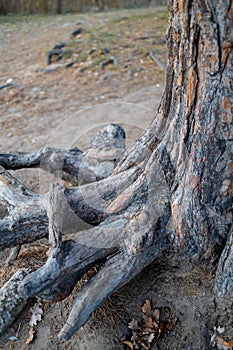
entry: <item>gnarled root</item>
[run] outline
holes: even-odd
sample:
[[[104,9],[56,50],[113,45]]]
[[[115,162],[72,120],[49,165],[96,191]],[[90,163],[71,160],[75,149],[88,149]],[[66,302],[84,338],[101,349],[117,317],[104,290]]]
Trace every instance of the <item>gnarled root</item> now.
[[[47,210],[49,221],[49,228],[50,248],[47,262],[39,269],[30,273],[21,280],[17,286],[16,296],[10,296],[15,300],[12,304],[11,315],[7,320],[12,320],[16,315],[16,308],[17,300],[26,300],[33,296],[39,296],[51,301],[58,301],[70,294],[75,284],[83,275],[87,271],[99,261],[104,262],[103,268],[79,291],[72,307],[70,315],[59,336],[63,339],[69,339],[74,333],[79,328],[86,322],[90,315],[110,293],[122,286],[137,274],[153,260],[153,259],[169,248],[169,240],[166,234],[166,227],[170,214],[167,195],[166,184],[161,178],[161,174],[157,171],[152,180],[149,176],[142,174],[128,187],[123,190],[119,196],[119,200],[115,199],[106,209],[109,214],[99,226],[77,233],[73,239],[62,241],[62,220],[64,188],[59,185],[52,185],[48,200]],[[158,210],[150,211],[156,201],[158,205]],[[162,196],[163,202],[158,203]],[[4,321],[4,326],[1,330],[7,325]],[[154,167],[156,162],[152,162]]]
[[[9,170],[14,170],[24,168],[40,168],[53,174],[57,177],[67,181],[74,185],[98,181],[105,178],[111,174],[117,163],[125,151],[125,132],[119,125],[113,124],[108,124],[99,131],[91,141],[91,147],[84,153],[77,148],[73,148],[66,150],[66,151],[48,147],[43,148],[33,153],[26,153],[20,152],[0,154],[0,165]]]
[[[27,303],[27,299],[20,293],[18,289],[22,282],[25,277],[30,273],[30,269],[23,269],[17,271],[7,283],[1,288],[0,293],[0,333],[2,333],[11,323],[16,318],[19,313]]]
[[[48,219],[46,211],[47,195],[39,195],[29,190],[4,169],[0,167],[0,201],[6,209],[8,215],[3,218],[0,222],[0,247],[5,248],[27,243],[32,242],[43,237],[48,237]],[[130,170],[97,182],[77,187],[64,189],[63,202],[64,216],[62,231],[64,233],[77,231],[86,227],[84,223],[95,225],[103,221],[106,216],[105,211],[114,196],[118,196],[127,186],[129,183],[133,183],[140,173],[140,169],[130,169]]]
[[[92,267],[98,262],[103,262],[99,271],[76,295],[67,321],[59,335],[60,339],[68,339],[86,322],[90,315],[112,292],[125,284],[157,257],[161,254],[168,256],[183,249],[183,256],[186,253],[204,256],[203,250],[207,251],[205,257],[209,258],[214,244],[208,225],[202,225],[208,222],[208,212],[203,210],[198,191],[200,178],[196,176],[189,158],[184,162],[184,149],[182,144],[173,149],[177,141],[173,130],[169,130],[161,142],[153,148],[157,141],[149,131],[145,133],[141,140],[142,149],[145,150],[142,160],[140,153],[136,149],[119,163],[115,174],[104,180],[76,188],[63,188],[59,185],[53,185],[48,197],[35,196],[26,190],[22,191],[21,185],[5,173],[6,185],[3,180],[1,187],[7,186],[3,199],[9,208],[9,216],[2,222],[12,219],[16,207],[21,209],[19,222],[13,221],[15,225],[14,230],[8,225],[8,230],[11,234],[9,241],[12,246],[20,242],[12,236],[23,237],[22,231],[25,226],[19,226],[24,217],[30,218],[28,227],[35,227],[36,234],[41,235],[41,229],[33,224],[34,215],[39,215],[39,204],[43,204],[43,218],[47,218],[42,229],[49,227],[50,248],[47,262],[41,268],[22,277],[19,281],[14,296],[10,291],[10,283],[0,291],[0,301],[7,294],[12,301],[8,314],[7,321],[0,318],[1,331],[16,317],[18,301],[24,301],[33,296],[39,296],[51,301],[58,301],[70,294],[76,282]],[[217,287],[219,294],[224,295],[232,289],[231,277],[232,253],[232,233],[227,235],[228,241],[222,255],[217,275]],[[67,204],[83,220],[91,224],[98,225],[77,233],[71,239],[63,240]],[[24,207],[25,217],[22,214],[22,208],[19,204],[23,199],[27,199],[28,209]],[[226,235],[229,228],[229,220],[223,216],[220,221],[226,224]],[[211,217],[213,224],[219,222],[219,216]],[[35,238],[35,234],[27,236],[27,241]],[[17,204],[12,199],[14,193],[17,199]],[[42,221],[40,216],[37,224]],[[34,209],[29,205],[33,203]],[[197,182],[193,182],[193,176]]]

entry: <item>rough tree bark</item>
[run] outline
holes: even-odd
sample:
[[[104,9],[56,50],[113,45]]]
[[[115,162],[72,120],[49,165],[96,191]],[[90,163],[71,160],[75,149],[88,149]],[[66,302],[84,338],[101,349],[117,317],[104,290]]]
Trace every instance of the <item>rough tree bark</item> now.
[[[162,254],[168,258],[176,253],[181,260],[191,256],[199,261],[207,261],[214,255],[220,257],[216,277],[216,292],[220,296],[229,297],[233,289],[232,269],[233,263],[233,233],[232,214],[233,124],[231,111],[232,99],[232,38],[230,34],[232,9],[230,0],[177,1],[168,0],[169,19],[167,35],[168,55],[166,85],[159,109],[154,121],[145,133],[125,153],[110,177],[101,181],[76,188],[66,189],[58,185],[52,186],[50,193],[44,200],[43,213],[36,202],[43,200],[24,188],[3,169],[1,173],[2,189],[1,201],[13,208],[11,214],[3,220],[0,226],[2,245],[11,242],[9,246],[36,239],[49,223],[49,234],[51,247],[46,264],[33,272],[23,271],[13,278],[0,292],[0,330],[5,329],[18,313],[20,308],[29,297],[39,295],[48,300],[60,300],[69,294],[77,281],[84,272],[100,260],[104,262],[103,267],[76,295],[67,321],[58,337],[67,340],[86,322],[90,315],[109,294],[126,283],[156,258]],[[78,233],[73,239],[62,241],[61,235],[66,202],[83,220],[96,226]],[[32,231],[26,240],[22,241],[22,220],[27,222],[23,232]],[[21,206],[24,199],[26,204]]]

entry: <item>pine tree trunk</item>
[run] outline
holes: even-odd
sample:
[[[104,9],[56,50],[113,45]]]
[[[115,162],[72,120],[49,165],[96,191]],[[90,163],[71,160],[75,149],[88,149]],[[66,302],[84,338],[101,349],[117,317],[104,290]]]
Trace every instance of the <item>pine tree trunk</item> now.
[[[67,322],[60,333],[60,338],[69,339],[87,320],[92,312],[115,290],[125,284],[157,257],[177,255],[181,260],[190,255],[198,261],[208,260],[214,255],[220,257],[216,280],[216,290],[219,295],[227,297],[233,292],[232,270],[233,260],[232,190],[233,148],[233,124],[231,111],[232,99],[232,39],[230,35],[231,2],[225,0],[217,1],[177,1],[168,1],[169,17],[167,36],[168,46],[168,58],[166,84],[158,113],[148,130],[127,150],[111,176],[101,182],[100,190],[96,196],[97,183],[76,189],[66,190],[58,186],[53,186],[43,209],[47,211],[48,219],[43,224],[43,230],[49,224],[49,234],[51,247],[48,260],[43,267],[33,272],[23,271],[20,278],[13,278],[15,297],[8,302],[11,293],[10,282],[0,293],[0,316],[0,327],[2,331],[19,312],[18,303],[38,294],[48,300],[59,300],[68,295],[81,275],[99,260],[104,261],[104,265],[96,275],[76,296]],[[19,202],[28,197],[26,232],[33,227],[35,236],[40,228],[32,223],[35,217],[39,220],[38,205],[35,205],[36,197],[5,175],[2,186],[4,190],[5,202],[17,208],[17,203],[12,203],[12,196],[16,196]],[[64,207],[66,200],[86,222],[92,223],[94,216],[96,226],[77,234],[74,239],[62,242],[62,231]],[[87,195],[93,192],[94,200],[91,204],[89,199],[79,207],[82,188]],[[21,235],[18,225],[8,224],[8,231],[5,226],[0,227],[3,236],[8,234],[11,228],[15,226],[15,235]],[[16,189],[9,188],[11,183]],[[17,212],[21,222],[22,216]]]
[[[232,224],[232,145],[232,116],[231,112],[232,100],[232,44],[230,34],[230,1],[215,2],[201,1],[169,1],[168,54],[168,62],[166,88],[160,110],[168,128],[172,128],[173,148],[170,156],[177,154],[171,161],[176,163],[176,173],[171,191],[171,201],[172,217],[175,230],[175,239],[178,245],[188,251],[201,256],[211,254],[213,246],[221,247],[228,235]]]

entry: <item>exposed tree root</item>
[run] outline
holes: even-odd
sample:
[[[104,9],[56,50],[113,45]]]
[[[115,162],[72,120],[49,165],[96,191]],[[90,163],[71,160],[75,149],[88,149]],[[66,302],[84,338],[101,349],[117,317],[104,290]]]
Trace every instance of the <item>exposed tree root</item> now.
[[[177,161],[184,152],[181,146],[170,156],[171,143],[175,142],[176,138],[172,129],[168,128],[167,133],[156,147],[150,148],[151,139],[146,132],[140,140],[145,140],[143,147],[148,153],[144,153],[144,157],[148,160],[144,163],[138,152],[128,153],[130,163],[126,158],[118,167],[116,174],[98,182],[85,185],[75,188],[65,188],[57,184],[52,186],[48,195],[40,196],[27,189],[14,178],[5,170],[1,168],[1,200],[7,207],[9,216],[3,219],[0,227],[2,232],[1,245],[13,246],[34,240],[45,235],[45,231],[49,229],[50,248],[47,262],[39,269],[25,274],[19,281],[16,275],[17,283],[14,292],[15,296],[11,296],[11,282],[0,291],[0,299],[6,303],[7,295],[9,300],[7,316],[0,317],[1,331],[18,315],[18,300],[23,300],[23,305],[30,297],[39,296],[49,301],[58,301],[68,296],[72,291],[78,280],[92,267],[100,261],[104,264],[98,273],[77,293],[67,321],[59,335],[61,339],[67,340],[86,322],[90,315],[107,297],[111,293],[125,284],[161,254],[169,256],[179,251],[185,242],[185,235],[176,235],[174,219],[172,212],[170,194],[176,184],[178,174],[173,164],[178,164],[179,176],[184,176],[184,166]],[[71,220],[65,214],[69,208],[80,218],[90,224],[99,225],[76,233],[72,239],[62,241],[62,235],[66,230],[66,222]],[[224,266],[231,253],[228,248],[223,254],[219,269],[220,276],[229,277],[232,259]],[[228,282],[227,286],[221,277],[217,282],[222,293],[227,293],[231,287]],[[8,236],[3,229],[8,222]],[[212,244],[210,235],[203,238]],[[80,229],[79,225],[72,224],[73,228]],[[14,222],[13,230],[9,222]],[[199,240],[198,234],[193,240]],[[131,163],[134,157],[135,163]],[[155,144],[157,139],[153,138]]]
[[[148,196],[148,203],[138,199],[141,209],[137,206],[137,213],[131,208],[118,216],[111,216],[98,226],[79,233],[71,240],[62,241],[61,229],[63,224],[63,217],[61,213],[63,206],[62,197],[64,193],[64,189],[58,185],[53,185],[50,192],[47,210],[50,224],[49,229],[50,247],[48,261],[39,269],[26,275],[19,282],[16,275],[17,282],[14,292],[14,296],[11,295],[11,282],[0,291],[0,300],[4,300],[4,308],[7,307],[8,312],[1,320],[1,331],[16,317],[18,310],[18,300],[25,302],[28,298],[38,295],[48,300],[58,301],[70,294],[75,284],[82,276],[89,269],[99,261],[106,261],[100,272],[79,292],[72,308],[70,316],[59,336],[63,339],[69,339],[78,328],[84,324],[91,314],[110,293],[124,284],[139,272],[168,247],[167,237],[159,237],[162,227],[157,227],[161,215],[166,215],[168,209],[162,204],[161,213],[156,212],[152,217],[145,214],[143,205],[149,208],[153,204]],[[98,292],[101,284],[101,294]]]
[[[5,248],[21,244],[32,242],[38,239],[48,236],[48,219],[46,211],[47,195],[39,195],[29,190],[8,172],[0,167],[0,202],[7,210],[8,215],[0,221],[0,247]],[[106,216],[105,212],[112,199],[123,191],[129,184],[134,182],[140,172],[140,169],[132,169],[101,181],[77,187],[64,189],[64,194],[63,199],[64,205],[63,207],[65,211],[62,232],[65,233],[68,231],[74,232],[82,228],[81,224],[85,223],[96,225],[102,221]]]
[[[72,148],[68,150],[61,150],[47,147],[41,149],[34,153],[26,153],[20,152],[0,154],[0,165],[9,170],[14,170],[24,168],[40,168],[53,174],[57,177],[67,181],[74,185],[93,182],[103,179],[111,174],[116,164],[121,157],[125,150],[125,132],[119,125],[109,124],[99,131],[91,141],[91,147],[84,153],[77,148]]]

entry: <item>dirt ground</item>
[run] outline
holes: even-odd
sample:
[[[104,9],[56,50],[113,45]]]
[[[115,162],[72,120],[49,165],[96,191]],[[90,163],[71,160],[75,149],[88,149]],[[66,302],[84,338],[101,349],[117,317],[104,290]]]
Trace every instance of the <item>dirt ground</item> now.
[[[126,129],[128,145],[146,128],[153,118],[161,97],[165,78],[166,54],[165,36],[166,22],[166,9],[146,9],[57,16],[14,17],[0,18],[0,50],[1,64],[0,87],[10,80],[13,85],[0,90],[0,152],[19,151],[34,151],[46,145],[63,148],[75,145],[82,149],[87,149],[91,137],[98,127],[108,122],[118,122]],[[29,331],[30,305],[25,309],[16,321],[0,339],[0,349],[9,350],[19,349],[54,350],[122,350],[130,348],[120,343],[125,340],[130,340],[130,331],[127,326],[133,318],[141,318],[141,308],[146,299],[150,299],[155,307],[170,307],[175,314],[177,320],[173,329],[167,332],[153,344],[152,349],[204,350],[221,348],[211,344],[211,338],[214,333],[214,326],[218,331],[217,335],[226,341],[233,340],[233,315],[231,301],[217,300],[213,293],[213,280],[215,265],[210,263],[200,267],[185,263],[175,258],[168,262],[162,259],[153,263],[127,285],[116,292],[94,313],[86,325],[76,333],[70,341],[63,343],[57,339],[57,334],[66,320],[73,295],[59,303],[50,305],[42,302],[43,318],[35,328],[35,340],[28,345],[25,344]],[[46,258],[47,240],[42,240],[31,245],[26,245],[14,265],[5,267],[6,252],[2,253],[0,263],[1,286],[20,266],[40,267]],[[52,180],[44,173],[36,169],[15,171],[15,175],[35,191],[45,192]],[[71,56],[47,66],[46,61],[46,52],[56,44],[63,41],[69,41],[72,48]],[[81,26],[85,31],[78,37],[71,39],[70,32]],[[110,63],[103,67],[103,62],[112,57],[117,58],[117,62]],[[151,50],[156,55],[157,63],[150,57]],[[232,349],[225,344],[221,349]],[[89,53],[94,47],[94,57]],[[66,67],[67,63],[73,66]]]

